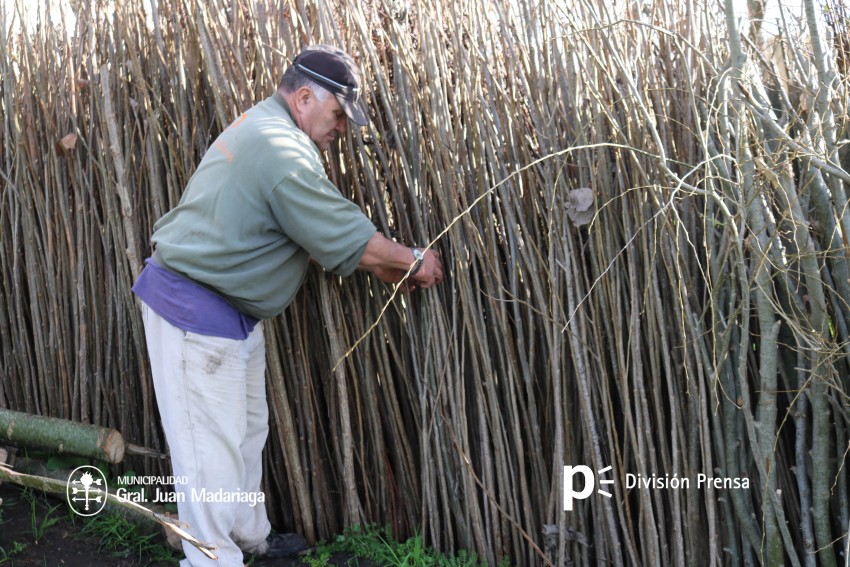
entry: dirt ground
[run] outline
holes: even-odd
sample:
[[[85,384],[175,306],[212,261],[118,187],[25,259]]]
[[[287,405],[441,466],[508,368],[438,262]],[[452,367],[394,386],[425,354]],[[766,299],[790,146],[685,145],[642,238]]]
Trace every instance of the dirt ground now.
[[[176,566],[183,557],[182,553],[176,552],[172,561],[157,560],[149,554],[139,556],[127,551],[119,552],[102,550],[99,538],[82,533],[84,523],[82,518],[74,518],[63,498],[34,493],[34,498],[28,498],[18,486],[0,483],[0,567],[155,567]],[[250,563],[250,567],[300,567],[308,564],[292,559],[256,560]],[[328,565],[358,565],[362,567],[377,567],[374,562],[353,560],[350,555],[336,554],[329,558]],[[165,545],[165,538],[157,533],[151,541]]]
[[[9,484],[0,484],[0,565],[14,567],[38,566],[43,567],[83,567],[90,566],[133,567],[177,565],[177,560],[172,562],[154,561],[151,557],[137,556],[122,557],[114,552],[100,550],[100,540],[82,533],[83,522],[81,518],[74,520],[66,502],[58,497],[50,497],[36,492],[27,497],[20,488]],[[164,538],[154,538],[164,543]]]

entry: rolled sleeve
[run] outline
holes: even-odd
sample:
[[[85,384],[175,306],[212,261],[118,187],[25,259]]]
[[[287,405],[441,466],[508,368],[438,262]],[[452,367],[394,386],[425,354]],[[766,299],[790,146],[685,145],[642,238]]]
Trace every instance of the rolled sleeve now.
[[[324,268],[343,276],[350,275],[358,265],[368,242],[376,232],[376,228],[355,203],[345,198],[323,173],[306,169],[294,173],[275,186],[269,195],[268,201],[272,212],[286,236],[303,248]]]

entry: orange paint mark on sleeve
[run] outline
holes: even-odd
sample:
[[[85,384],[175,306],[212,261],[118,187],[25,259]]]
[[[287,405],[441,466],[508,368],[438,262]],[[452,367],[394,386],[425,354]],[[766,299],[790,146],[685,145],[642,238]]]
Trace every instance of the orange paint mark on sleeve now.
[[[213,147],[220,151],[224,156],[228,162],[233,162],[234,157],[232,153],[224,142],[218,139],[213,145]]]
[[[232,123],[230,127],[233,128],[237,127],[240,124],[245,120],[247,116],[247,112],[245,113],[244,113],[237,119]]]

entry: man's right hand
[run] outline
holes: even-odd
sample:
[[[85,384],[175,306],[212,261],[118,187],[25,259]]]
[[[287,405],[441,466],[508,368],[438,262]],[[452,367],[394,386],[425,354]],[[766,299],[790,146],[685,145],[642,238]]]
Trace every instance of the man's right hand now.
[[[387,239],[377,232],[369,241],[359,264],[358,269],[371,271],[381,280],[390,283],[399,283],[414,265],[416,259],[413,254],[412,249]],[[411,292],[418,287],[425,289],[442,282],[444,275],[440,254],[436,250],[430,249],[425,251],[421,267],[414,275],[408,278],[407,287]]]
[[[424,251],[424,257],[422,265],[415,275],[411,279],[415,282],[415,286],[426,289],[442,282],[444,276],[440,252],[432,249]],[[416,288],[412,286],[411,290]]]

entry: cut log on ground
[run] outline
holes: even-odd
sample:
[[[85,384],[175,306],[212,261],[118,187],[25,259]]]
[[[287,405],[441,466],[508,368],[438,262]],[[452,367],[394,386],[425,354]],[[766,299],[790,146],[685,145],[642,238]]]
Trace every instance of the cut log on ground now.
[[[101,459],[113,464],[123,461],[126,447],[123,436],[117,431],[113,429],[50,417],[32,415],[0,408],[0,440],[16,446],[38,448],[62,454],[70,454]]]

